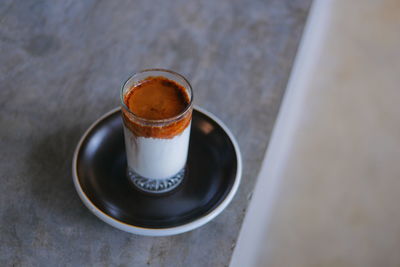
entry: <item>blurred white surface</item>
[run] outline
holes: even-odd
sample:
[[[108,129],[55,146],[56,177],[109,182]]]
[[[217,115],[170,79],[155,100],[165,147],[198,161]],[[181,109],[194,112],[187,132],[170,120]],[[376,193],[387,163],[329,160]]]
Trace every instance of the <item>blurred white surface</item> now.
[[[257,184],[231,262],[232,267],[251,266],[400,266],[400,0],[335,1],[316,0],[313,5],[281,109]]]

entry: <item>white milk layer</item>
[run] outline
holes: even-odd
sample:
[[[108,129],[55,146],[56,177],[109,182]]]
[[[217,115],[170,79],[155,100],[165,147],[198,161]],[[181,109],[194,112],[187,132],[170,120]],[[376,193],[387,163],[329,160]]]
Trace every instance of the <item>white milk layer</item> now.
[[[176,174],[185,166],[187,158],[190,132],[191,125],[189,125],[181,134],[169,139],[156,138],[136,137],[124,126],[125,143],[127,155],[127,163],[129,168],[144,178],[159,179],[170,178]]]

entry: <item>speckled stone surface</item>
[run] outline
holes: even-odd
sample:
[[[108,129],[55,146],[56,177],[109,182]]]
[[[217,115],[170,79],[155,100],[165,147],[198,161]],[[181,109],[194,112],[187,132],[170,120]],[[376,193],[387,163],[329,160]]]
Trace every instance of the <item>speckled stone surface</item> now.
[[[300,38],[311,0],[239,1],[221,0],[157,1],[20,1],[2,0],[0,7],[0,218],[0,266],[224,266],[228,264],[269,138]],[[244,164],[243,181],[235,198],[225,211],[210,223],[194,231],[176,236],[159,238],[136,236],[115,229],[99,220],[84,207],[74,189],[71,177],[71,162],[73,151],[81,135],[95,119],[118,104],[119,89],[123,81],[134,71],[150,67],[161,67],[175,70],[186,76],[194,87],[195,103],[214,113],[223,120],[236,136],[242,151]]]

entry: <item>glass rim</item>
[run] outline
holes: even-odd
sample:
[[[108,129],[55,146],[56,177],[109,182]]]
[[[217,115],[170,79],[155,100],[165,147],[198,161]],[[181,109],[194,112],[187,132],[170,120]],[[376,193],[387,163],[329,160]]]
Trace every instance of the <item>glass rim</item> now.
[[[132,116],[136,119],[143,122],[151,124],[159,124],[166,123],[178,120],[186,115],[186,114],[191,108],[193,104],[193,92],[192,87],[189,81],[182,75],[174,71],[160,68],[153,68],[149,69],[144,69],[140,71],[133,73],[123,84],[120,91],[120,100],[122,108],[128,112]],[[182,79],[187,83],[187,87],[180,84],[190,92],[190,99],[188,104],[182,112],[175,116],[170,118],[162,119],[147,119],[139,116],[132,112],[129,108],[124,101],[124,91],[125,87],[129,81],[138,75],[144,73],[152,71],[166,72],[177,76]]]

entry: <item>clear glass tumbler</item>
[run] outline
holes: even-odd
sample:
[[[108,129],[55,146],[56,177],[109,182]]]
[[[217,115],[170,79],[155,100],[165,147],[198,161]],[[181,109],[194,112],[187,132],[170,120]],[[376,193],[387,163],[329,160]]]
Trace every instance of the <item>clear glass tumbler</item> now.
[[[124,125],[124,131],[127,160],[127,171],[128,177],[137,188],[148,193],[164,193],[172,190],[178,186],[182,181],[185,175],[186,163],[187,159],[190,133],[193,104],[193,93],[190,83],[181,75],[173,71],[161,69],[148,69],[137,73],[132,76],[124,83],[120,93],[122,114]],[[141,118],[130,110],[126,102],[127,94],[143,81],[152,77],[161,77],[172,81],[180,85],[185,91],[189,99],[189,102],[182,112],[174,117],[156,120]]]

